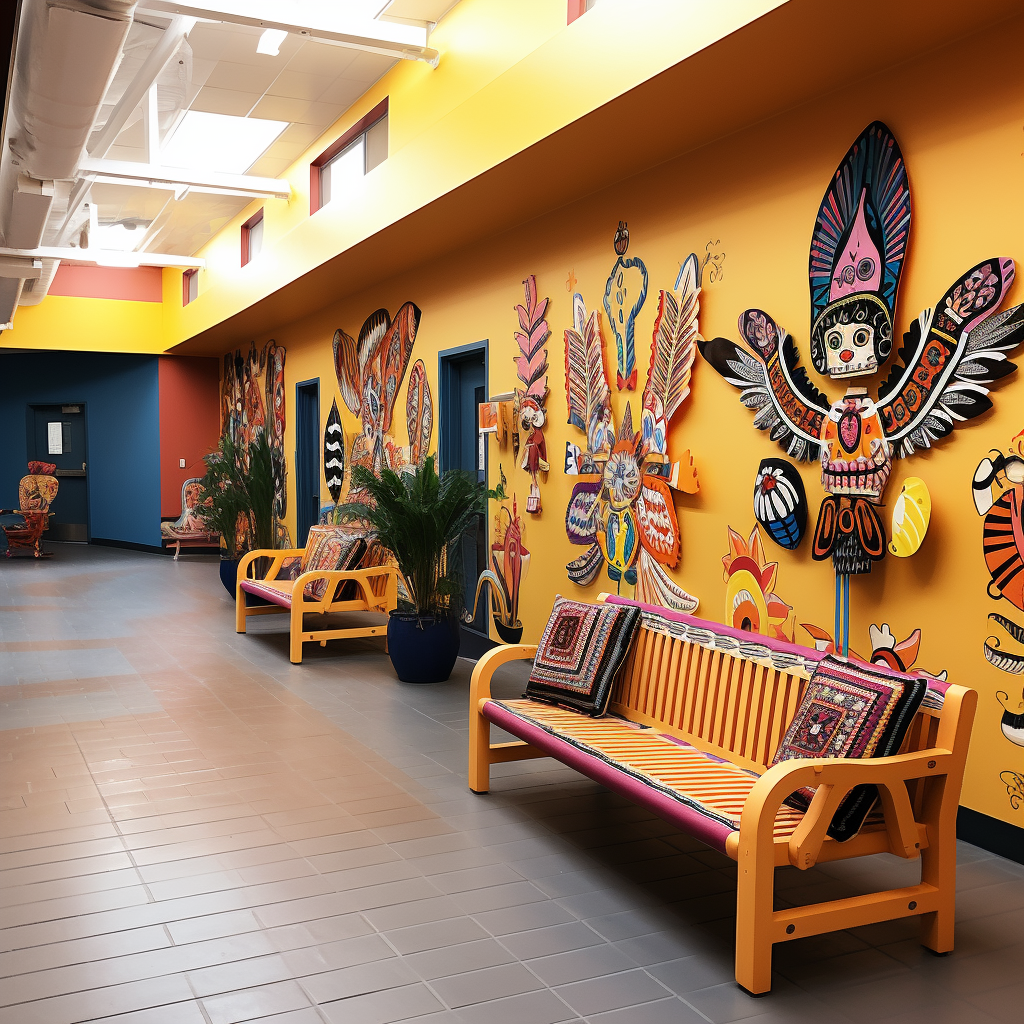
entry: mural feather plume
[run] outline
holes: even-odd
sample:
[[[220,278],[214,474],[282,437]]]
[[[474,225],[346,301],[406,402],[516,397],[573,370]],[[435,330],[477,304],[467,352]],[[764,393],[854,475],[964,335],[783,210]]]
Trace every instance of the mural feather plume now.
[[[356,341],[342,329],[337,329],[333,341],[334,363],[339,387],[345,404],[354,415],[359,416],[361,403],[361,364]]]
[[[676,281],[674,294],[663,289],[660,293],[659,306],[653,333],[651,362],[645,392],[657,395],[663,403],[664,419],[668,423],[690,392],[691,371],[695,355],[697,341],[703,340],[698,332],[700,273],[697,255],[691,254],[682,265]]]
[[[600,328],[599,312],[595,310],[588,315],[581,295],[577,293],[573,296],[574,327],[565,330],[566,395],[569,414],[568,422],[587,433],[588,451],[593,454],[609,447],[604,441],[599,429],[610,416],[610,391],[604,359],[604,344]]]
[[[524,387],[523,394],[542,404],[548,392],[547,377],[548,362],[547,351],[544,346],[551,333],[547,322],[544,318],[549,299],[545,298],[538,301],[535,276],[531,274],[524,282],[526,303],[516,305],[521,330],[514,333],[521,354],[515,357],[517,374]]]
[[[422,466],[429,450],[433,421],[433,411],[432,398],[423,361],[418,359],[412,366],[407,392],[407,427],[410,444],[410,461],[415,465]]]

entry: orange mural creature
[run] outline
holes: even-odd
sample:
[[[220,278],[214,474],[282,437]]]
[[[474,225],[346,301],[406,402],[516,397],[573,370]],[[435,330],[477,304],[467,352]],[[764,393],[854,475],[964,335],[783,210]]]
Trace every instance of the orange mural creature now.
[[[736,628],[792,642],[794,634],[794,609],[775,593],[779,563],[766,561],[759,525],[755,525],[747,540],[729,526],[728,530],[729,552],[723,557],[724,575],[727,586],[724,622]]]
[[[653,335],[651,363],[642,399],[641,431],[634,432],[631,406],[627,403],[621,425],[616,433],[598,310],[588,313],[582,296],[576,293],[573,300],[574,326],[566,330],[566,391],[570,422],[586,433],[586,451],[567,453],[566,470],[585,478],[575,485],[566,512],[566,531],[570,542],[589,549],[566,566],[570,579],[582,586],[594,581],[603,563],[611,580],[636,585],[636,599],[688,612],[695,610],[698,600],[676,584],[662,567],[675,568],[680,557],[681,537],[671,489],[693,494],[698,490],[697,475],[688,449],[677,463],[669,461],[668,432],[670,422],[690,392],[690,379],[698,333],[700,267],[693,253],[682,264],[673,291],[661,291]]]
[[[1003,256],[981,261],[959,277],[909,327],[895,365],[872,400],[866,389],[852,387],[833,404],[810,382],[787,332],[761,309],[748,309],[738,317],[742,345],[721,337],[700,344],[702,355],[727,381],[741,390],[742,404],[757,411],[753,422],[797,460],[820,460],[824,496],[813,538],[813,558],[831,559],[836,576],[835,637],[843,653],[849,650],[849,576],[867,573],[887,552],[885,527],[878,511],[895,458],[905,458],[949,435],[956,426],[990,409],[989,387],[1016,368],[1005,356],[1024,342],[1024,304],[996,313],[1014,278],[1014,263]],[[827,187],[816,217],[810,248],[811,358],[816,371],[837,381],[877,372],[893,351],[897,296],[912,224],[910,183],[900,147],[888,127],[876,120],[863,131],[850,148]],[[899,537],[894,553],[912,554],[910,535]]]

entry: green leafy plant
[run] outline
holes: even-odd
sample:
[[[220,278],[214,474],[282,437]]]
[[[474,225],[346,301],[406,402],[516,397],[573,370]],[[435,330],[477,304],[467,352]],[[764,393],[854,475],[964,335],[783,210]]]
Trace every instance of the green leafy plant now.
[[[478,517],[486,508],[485,487],[463,470],[448,470],[440,476],[436,473],[434,456],[428,456],[421,467],[401,475],[383,468],[380,478],[364,467],[354,467],[352,478],[353,489],[365,493],[366,502],[349,502],[339,507],[342,522],[364,522],[375,532],[378,542],[392,554],[406,584],[415,613],[420,616],[457,616],[462,606],[463,586],[461,547],[464,535],[477,527]]]
[[[253,549],[273,548],[275,544],[273,516],[274,483],[270,445],[261,431],[247,447],[236,444],[228,434],[222,435],[217,449],[203,458],[208,469],[202,480],[203,519],[210,529],[221,533],[227,558],[234,559]]]

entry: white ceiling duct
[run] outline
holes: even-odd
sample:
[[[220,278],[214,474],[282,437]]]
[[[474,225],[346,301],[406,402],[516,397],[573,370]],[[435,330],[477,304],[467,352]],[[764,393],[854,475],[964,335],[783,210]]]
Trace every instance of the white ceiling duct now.
[[[24,282],[20,278],[0,277],[0,324],[7,324],[13,321],[14,313],[19,301]]]
[[[23,287],[17,304],[20,306],[37,305],[46,297],[49,288],[60,265],[60,259],[43,259],[39,278],[24,281]]]
[[[23,174],[18,176],[16,186],[11,201],[11,210],[4,234],[6,244],[14,248],[33,249],[40,244],[54,198],[54,183],[50,181],[40,181]]]
[[[28,0],[23,12],[16,55],[12,111],[16,124],[11,126],[9,146],[20,171],[41,180],[73,178],[86,141],[120,57],[122,47],[130,27],[135,4],[130,0]]]

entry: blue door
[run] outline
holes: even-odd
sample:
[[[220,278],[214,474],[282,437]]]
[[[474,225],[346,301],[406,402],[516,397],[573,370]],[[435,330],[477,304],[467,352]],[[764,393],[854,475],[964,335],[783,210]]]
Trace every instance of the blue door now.
[[[320,505],[320,457],[321,443],[319,421],[319,378],[296,384],[296,439],[295,462],[296,490],[296,546],[305,547],[309,528],[318,522]]]
[[[441,353],[440,377],[441,409],[439,444],[441,470],[456,468],[470,472],[481,482],[486,480],[486,443],[478,431],[479,405],[486,401],[486,342]],[[477,577],[488,564],[486,518],[480,515],[476,528],[463,537],[462,552],[466,605],[471,611]],[[470,628],[478,633],[486,635],[488,631],[486,604],[482,602]]]
[[[31,406],[29,412],[28,459],[54,464],[59,483],[58,492],[51,507],[51,516],[47,535],[51,540],[87,543],[89,538],[88,469],[85,407],[83,403],[58,405]]]

